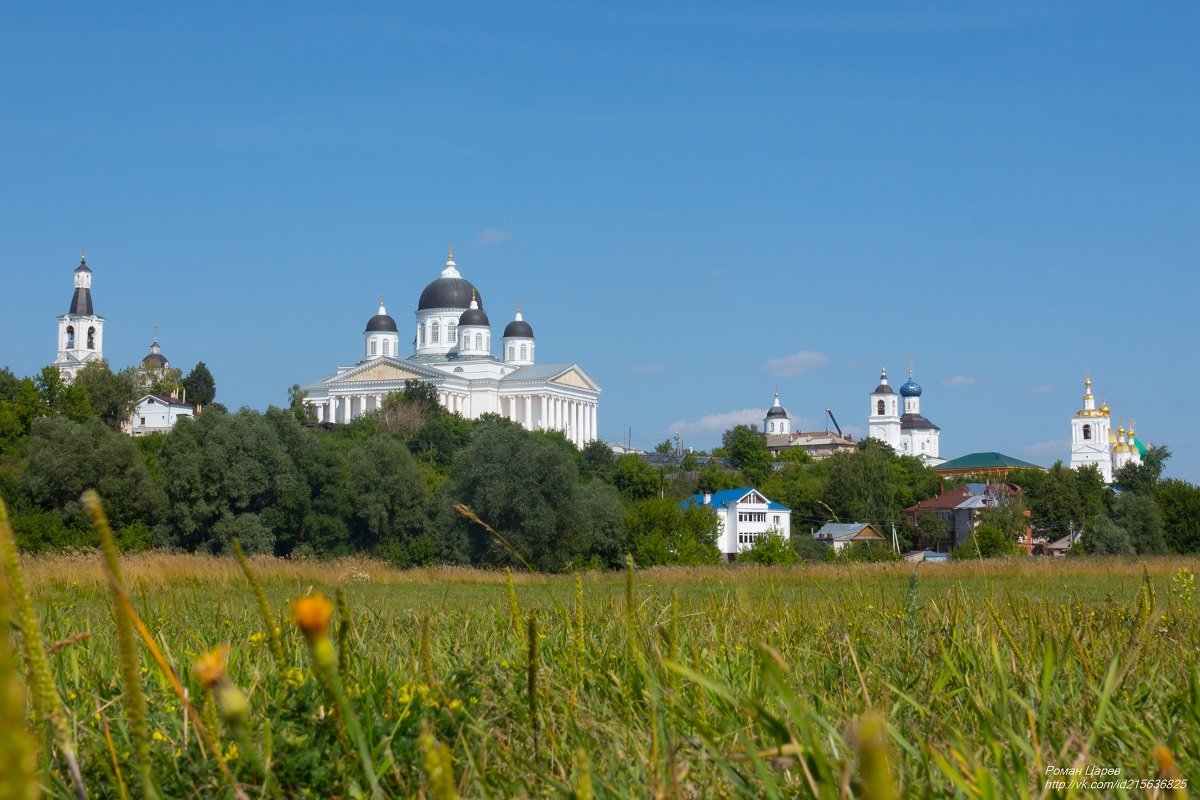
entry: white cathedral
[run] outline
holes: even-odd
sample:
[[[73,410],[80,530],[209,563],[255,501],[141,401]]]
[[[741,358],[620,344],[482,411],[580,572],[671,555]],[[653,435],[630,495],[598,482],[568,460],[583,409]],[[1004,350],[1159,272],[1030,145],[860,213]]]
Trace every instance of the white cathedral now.
[[[535,364],[536,341],[531,326],[523,318],[518,304],[514,319],[504,327],[498,357],[493,354],[492,329],[477,287],[460,275],[451,250],[442,272],[421,293],[416,310],[412,355],[401,356],[397,323],[386,311],[381,298],[378,312],[365,324],[363,359],[305,387],[304,404],[314,409],[319,422],[344,423],[380,408],[389,393],[403,390],[406,381],[414,380],[434,385],[442,407],[472,420],[491,412],[515,421],[528,430],[559,430],[578,447],[598,438],[597,416],[600,387],[576,364]]]
[[[871,406],[868,419],[868,436],[886,442],[900,455],[910,455],[919,458],[928,466],[935,466],[944,462],[940,455],[939,443],[940,429],[920,413],[920,400],[923,390],[914,380],[910,368],[907,382],[900,386],[898,394],[889,384],[885,367],[881,372],[880,383],[871,394]],[[899,397],[904,402],[901,410]]]
[[[1106,401],[1096,407],[1091,378],[1087,378],[1084,384],[1083,407],[1072,416],[1071,456],[1070,467],[1074,469],[1091,465],[1095,465],[1106,483],[1111,483],[1115,472],[1128,463],[1141,463],[1145,448],[1144,444],[1136,438],[1132,420],[1127,430],[1122,424],[1116,432],[1112,431],[1110,417],[1111,410]]]

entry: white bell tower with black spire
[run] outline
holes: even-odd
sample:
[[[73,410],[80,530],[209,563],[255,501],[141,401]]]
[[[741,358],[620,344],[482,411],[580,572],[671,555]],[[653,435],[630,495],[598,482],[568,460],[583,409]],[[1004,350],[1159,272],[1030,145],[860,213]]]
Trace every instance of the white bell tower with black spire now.
[[[91,293],[92,271],[87,265],[85,253],[81,252],[81,261],[74,271],[74,290],[68,312],[58,317],[57,355],[53,363],[60,371],[67,382],[72,381],[80,369],[89,362],[103,360],[103,337],[104,317],[95,314]]]

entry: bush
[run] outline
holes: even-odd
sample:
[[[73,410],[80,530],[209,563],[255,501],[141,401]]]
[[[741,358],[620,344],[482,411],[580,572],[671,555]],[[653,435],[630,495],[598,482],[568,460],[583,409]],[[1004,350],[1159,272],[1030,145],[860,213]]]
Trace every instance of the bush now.
[[[97,545],[96,535],[89,529],[79,529],[66,526],[59,515],[53,512],[35,511],[12,516],[11,523],[19,549],[28,552],[41,552],[53,550],[91,548]]]
[[[766,565],[790,565],[799,562],[799,556],[782,534],[772,530],[765,533],[757,538],[751,548],[739,552],[736,558],[737,563],[748,563]]]
[[[849,563],[867,563],[899,561],[901,556],[889,547],[880,546],[867,542],[852,542],[836,554],[836,560]]]
[[[799,560],[803,562],[829,562],[833,560],[835,555],[832,548],[809,535],[803,534],[801,535],[792,535],[790,543]]]
[[[951,558],[958,560],[980,558],[992,558],[1013,556],[1018,554],[1020,550],[1013,536],[995,525],[982,523],[977,526],[974,533],[966,539],[956,548],[951,552]]]

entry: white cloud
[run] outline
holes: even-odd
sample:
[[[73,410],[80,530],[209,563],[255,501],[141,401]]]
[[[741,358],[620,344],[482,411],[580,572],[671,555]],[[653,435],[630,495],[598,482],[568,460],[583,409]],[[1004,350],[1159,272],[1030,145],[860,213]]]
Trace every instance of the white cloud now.
[[[1035,387],[1030,390],[1030,393],[1040,395],[1052,394],[1055,390],[1055,386],[1051,384],[1045,384],[1040,386]]]
[[[795,377],[811,370],[825,367],[830,361],[825,354],[814,351],[800,351],[783,357],[769,359],[762,365],[762,369],[776,377]]]
[[[950,378],[944,379],[942,382],[943,385],[953,387],[959,387],[975,385],[978,381],[973,376],[957,375]]]
[[[665,371],[665,367],[663,364],[653,363],[654,364],[634,365],[629,366],[629,372],[636,375],[643,375],[658,374]]]
[[[488,228],[479,232],[471,241],[471,246],[479,248],[513,240],[515,236],[510,232],[502,229],[494,228]]]
[[[1052,440],[1047,440],[1024,446],[1022,449],[1024,453],[1030,456],[1047,456],[1062,457],[1068,454],[1070,450],[1070,441],[1066,439],[1056,439]]]
[[[758,427],[764,417],[765,411],[759,408],[748,408],[727,412],[707,415],[695,420],[677,420],[668,427],[670,431],[676,431],[685,436],[691,436],[707,434],[719,434],[739,424],[748,424]]]

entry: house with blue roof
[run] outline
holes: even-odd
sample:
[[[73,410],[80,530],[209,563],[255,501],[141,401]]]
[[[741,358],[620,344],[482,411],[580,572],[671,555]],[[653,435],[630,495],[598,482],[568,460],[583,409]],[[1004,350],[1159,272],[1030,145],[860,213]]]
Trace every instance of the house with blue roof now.
[[[693,506],[711,509],[717,515],[719,532],[717,546],[728,561],[732,561],[740,551],[750,549],[763,535],[774,532],[790,542],[790,508],[767,498],[754,488],[747,487],[693,495],[680,503],[680,507]]]

